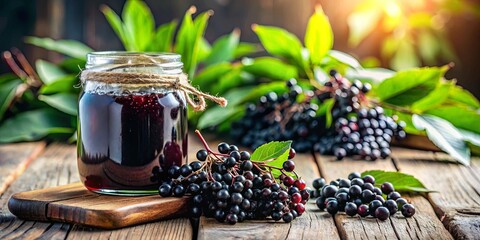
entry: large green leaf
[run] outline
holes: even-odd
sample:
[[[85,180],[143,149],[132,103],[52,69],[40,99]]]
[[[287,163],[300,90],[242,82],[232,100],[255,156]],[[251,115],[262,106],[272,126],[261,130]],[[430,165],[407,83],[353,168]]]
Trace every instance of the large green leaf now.
[[[114,31],[120,39],[125,49],[129,51],[134,51],[135,47],[133,43],[129,39],[129,37],[127,37],[127,33],[125,31],[124,26],[120,18],[112,9],[105,5],[101,5],[101,10],[107,20]]]
[[[131,42],[135,49],[128,49],[131,51],[144,51],[148,50],[148,47],[152,40],[154,32],[155,22],[152,14],[148,6],[143,1],[139,0],[128,0],[125,4],[122,14],[123,26],[126,38]]]
[[[480,103],[478,99],[476,99],[474,95],[460,86],[456,85],[450,90],[448,98],[454,101],[465,104],[474,108],[480,108]]]
[[[68,58],[64,60],[58,65],[58,66],[65,71],[72,74],[79,75],[80,75],[80,71],[85,67],[86,61],[85,59]]]
[[[234,58],[240,58],[246,56],[247,56],[256,52],[259,51],[259,46],[256,44],[252,43],[240,42],[235,50],[234,54]]]
[[[39,92],[42,94],[46,94],[65,93],[69,92],[72,93],[78,93],[79,91],[79,87],[76,88],[75,86],[78,85],[78,80],[76,75],[66,75],[66,76],[59,79],[58,80],[47,85],[44,85],[41,87]]]
[[[78,107],[78,97],[76,94],[66,93],[56,93],[58,94],[48,95],[41,95],[37,98],[40,100],[57,109],[68,114],[76,116],[77,115]]]
[[[276,159],[280,157],[285,155],[286,152],[290,150],[291,145],[292,141],[274,141],[262,145],[257,148],[252,154],[251,156],[251,160],[255,162],[262,162],[271,160]],[[284,161],[288,159],[279,159]],[[288,154],[285,156],[288,157]]]
[[[453,86],[451,81],[446,83],[442,83],[440,84],[432,91],[425,97],[417,101],[412,104],[412,110],[419,113],[427,110],[436,108],[438,106],[447,100],[449,94],[450,88],[451,90]]]
[[[27,37],[25,40],[27,43],[50,50],[58,52],[74,58],[85,60],[87,53],[94,51],[89,47],[82,43],[74,40],[54,40],[49,38]]]
[[[464,141],[462,134],[449,122],[441,118],[431,115],[418,115],[414,114],[412,118],[414,124],[417,129],[421,130],[425,130],[429,139],[438,147],[450,155],[459,162],[465,165],[469,165],[470,161],[470,153],[469,149]]]
[[[240,68],[236,68],[226,74],[222,76],[218,79],[218,83],[213,86],[212,89],[211,93],[218,94],[222,94],[232,89],[246,85],[254,83],[255,77],[252,75],[248,73],[241,70]]]
[[[313,64],[320,65],[323,58],[333,46],[333,41],[334,41],[332,29],[327,16],[324,13],[320,6],[310,18],[307,27],[305,35],[305,47],[309,50],[310,54],[310,58]]]
[[[6,120],[0,127],[0,143],[16,142],[21,141],[31,141],[40,139],[50,134],[72,133],[76,130],[70,126],[70,118],[66,115],[52,109],[39,109],[37,110],[29,111],[18,114],[13,117]]]
[[[298,38],[293,34],[281,28],[269,26],[253,25],[253,30],[257,35],[259,37],[260,41],[267,52],[274,56],[286,58],[295,61],[298,66],[303,66],[302,45]]]
[[[249,102],[257,101],[259,98],[269,92],[283,93],[287,91],[287,88],[284,82],[270,82],[272,83],[261,84],[256,87],[247,95],[242,99],[242,103]]]
[[[205,32],[208,22],[209,18],[213,15],[213,11],[207,11],[202,13],[201,13],[195,18],[194,23],[194,27],[195,33],[194,38],[192,44],[193,45],[192,50],[193,48],[192,54],[190,60],[191,60],[190,65],[190,69],[188,72],[190,76],[193,76],[196,70],[198,62],[199,52],[201,40],[204,36]]]
[[[231,61],[234,57],[235,51],[239,43],[240,31],[237,29],[231,33],[227,35],[221,37],[214,42],[212,46],[211,52],[208,58],[206,59],[205,64],[208,65],[215,64],[220,62],[224,62]]]
[[[154,36],[151,43],[149,43],[149,48],[148,46],[149,51],[158,52],[171,52],[172,50],[174,35],[178,22],[175,20],[171,21],[171,22],[163,24],[158,27]]]
[[[370,170],[362,173],[361,176],[372,175],[375,179],[375,186],[379,187],[385,182],[389,182],[394,185],[395,191],[404,192],[430,192],[420,181],[413,176],[408,174],[398,172],[379,170]]]
[[[50,84],[66,76],[67,74],[60,68],[54,64],[43,60],[37,60],[36,63],[36,69],[39,76],[43,83],[48,84]]]
[[[15,97],[15,94],[18,87],[22,84],[22,80],[18,79],[10,79],[12,80],[0,82],[0,120],[2,120],[4,114],[12,102]]]
[[[212,50],[212,47],[207,40],[203,37],[202,39],[201,37],[198,47],[198,55],[197,59],[198,63],[202,63],[203,62],[207,59],[210,54]]]
[[[254,59],[251,61],[243,61],[244,65],[243,70],[252,74],[258,77],[263,77],[276,80],[285,80],[298,77],[298,73],[297,69],[293,66],[287,64],[276,58],[268,57],[260,57]]]
[[[425,112],[428,114],[435,115],[448,121],[454,125],[455,127],[460,128],[474,132],[480,134],[480,113],[477,111],[470,108],[466,106],[458,105],[443,105],[429,110]]]
[[[382,101],[397,105],[409,105],[428,95],[437,85],[448,68],[446,67],[434,67],[428,68],[419,68],[397,72],[395,75],[381,82],[375,90],[376,96]]]
[[[221,123],[242,109],[243,109],[243,106],[230,107],[226,107],[226,108],[218,106],[214,106],[207,111],[199,118],[197,126],[198,129],[203,129],[208,127],[215,126]]]
[[[214,83],[222,76],[226,74],[232,70],[233,66],[229,63],[220,63],[218,64],[212,65],[205,68],[195,76],[194,77],[192,81],[192,85],[197,86],[199,86],[201,90],[206,91],[208,91],[212,89]]]
[[[185,14],[182,22],[179,29],[176,39],[176,52],[182,55],[182,62],[183,62],[185,71],[191,76],[194,76],[195,71],[198,58],[199,46],[207,25],[208,20],[212,13],[209,11],[199,14],[196,18],[194,22],[192,18],[192,14],[197,10],[192,6]]]

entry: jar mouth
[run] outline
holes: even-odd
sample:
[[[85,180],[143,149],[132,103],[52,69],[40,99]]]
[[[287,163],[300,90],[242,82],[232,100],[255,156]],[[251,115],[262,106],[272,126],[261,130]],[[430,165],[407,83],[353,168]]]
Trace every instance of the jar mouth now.
[[[138,52],[116,51],[100,51],[96,52],[92,52],[87,54],[86,70],[95,67],[101,67],[107,65],[129,65],[154,64],[160,67],[175,68],[179,68],[183,67],[183,63],[181,61],[181,55],[175,53],[161,52]]]

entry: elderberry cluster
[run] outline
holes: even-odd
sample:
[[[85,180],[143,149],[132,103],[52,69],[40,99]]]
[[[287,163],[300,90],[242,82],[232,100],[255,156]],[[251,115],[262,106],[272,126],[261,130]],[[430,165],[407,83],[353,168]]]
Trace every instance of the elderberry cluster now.
[[[306,188],[306,182],[298,177],[294,171],[295,165],[293,161],[296,152],[290,148],[289,159],[284,162],[282,167],[273,167],[264,162],[257,162],[250,159],[250,153],[246,151],[239,151],[236,146],[221,142],[218,146],[218,153],[211,150],[202,138],[205,148],[198,151],[196,155],[197,161],[180,166],[173,166],[168,169],[168,174],[170,181],[164,179],[159,188],[159,194],[163,197],[175,196],[181,197],[187,194],[192,196],[192,204],[190,210],[190,217],[195,218],[202,216],[214,218],[218,221],[233,224],[251,219],[265,219],[270,218],[276,221],[290,222],[305,212],[305,203],[309,200],[310,190]],[[272,169],[276,169],[281,175],[277,179],[272,176]]]
[[[396,192],[393,185],[387,181],[383,183],[380,188],[375,187],[375,179],[372,175],[367,175],[362,178],[359,173],[355,172],[349,175],[347,179],[338,179],[330,182],[330,184],[326,184],[325,179],[321,178],[313,180],[313,187],[312,196],[317,197],[316,204],[320,210],[325,210],[333,216],[338,212],[343,212],[352,217],[356,215],[363,217],[371,216],[383,221],[394,215],[399,209],[404,217],[412,217],[415,213],[415,209],[413,205],[408,203],[405,199],[401,197],[400,193]],[[385,195],[386,199],[382,196]]]
[[[367,98],[365,94],[370,91],[372,85],[355,80],[351,82],[332,69],[330,80],[325,83],[323,87],[314,91],[303,91],[295,79],[288,80],[286,84],[290,91],[279,96],[275,92],[271,92],[261,97],[257,104],[249,104],[246,109],[246,113],[240,120],[233,123],[231,133],[233,138],[238,139],[244,145],[254,149],[265,142],[277,140],[293,140],[293,146],[297,151],[302,152],[313,150],[322,154],[334,154],[339,161],[347,156],[358,156],[362,159],[373,160],[381,158],[386,159],[390,154],[390,144],[393,138],[402,139],[406,136],[404,129],[405,123],[401,121],[397,122],[395,117],[386,116],[382,107],[373,105]],[[319,114],[319,104],[332,105],[331,115]],[[301,101],[297,101],[299,95],[303,96]],[[331,122],[331,126],[326,126]]]

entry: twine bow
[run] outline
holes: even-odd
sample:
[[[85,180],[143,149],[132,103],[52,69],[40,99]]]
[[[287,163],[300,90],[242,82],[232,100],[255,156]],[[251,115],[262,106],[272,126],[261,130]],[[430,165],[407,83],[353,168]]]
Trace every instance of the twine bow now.
[[[205,98],[212,101],[223,107],[227,106],[227,100],[222,97],[217,97],[203,92],[192,86],[189,81],[187,75],[183,73],[176,75],[169,75],[149,73],[133,72],[121,72],[103,71],[83,70],[80,76],[81,82],[84,83],[88,80],[109,83],[132,84],[153,84],[157,86],[176,89],[184,92],[188,104],[192,106],[195,111],[203,111],[206,106]],[[194,101],[191,96],[192,95],[196,96],[198,102]],[[155,66],[155,64],[142,64],[142,66],[146,66],[150,65]]]

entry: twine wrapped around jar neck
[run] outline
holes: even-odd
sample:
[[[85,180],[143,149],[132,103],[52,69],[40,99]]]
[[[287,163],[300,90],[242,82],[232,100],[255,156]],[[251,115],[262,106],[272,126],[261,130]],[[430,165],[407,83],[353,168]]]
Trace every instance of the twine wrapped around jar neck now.
[[[113,72],[112,70],[123,68],[140,66],[145,67],[153,67],[160,66],[154,60],[143,54],[143,58],[150,63],[140,64],[125,64],[101,71],[96,71],[92,69],[87,69],[82,71],[80,77],[82,84],[89,80],[106,83],[133,84],[154,84],[160,87],[171,88],[185,92],[185,97],[189,105],[191,105],[195,111],[203,111],[206,106],[205,98],[212,101],[223,107],[227,106],[227,100],[222,97],[217,97],[203,92],[199,90],[191,85],[187,75],[183,73],[179,74],[163,74],[134,72]],[[191,94],[197,97],[197,102],[192,99]]]

